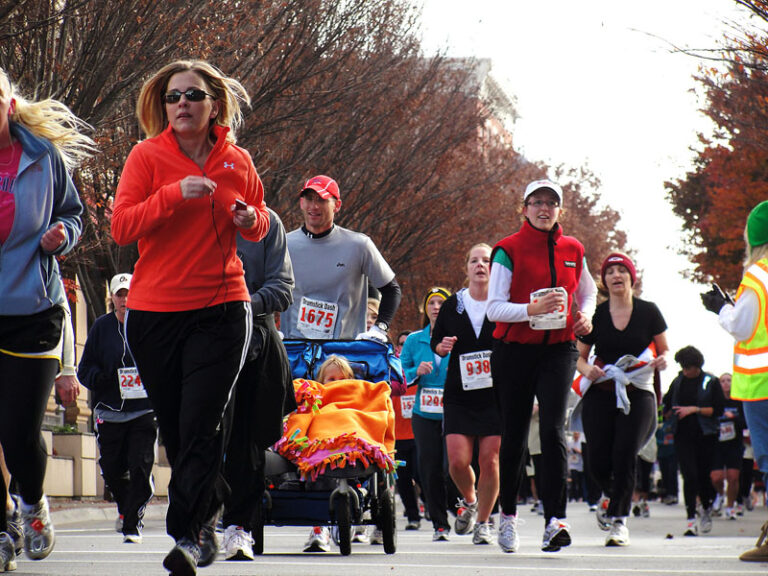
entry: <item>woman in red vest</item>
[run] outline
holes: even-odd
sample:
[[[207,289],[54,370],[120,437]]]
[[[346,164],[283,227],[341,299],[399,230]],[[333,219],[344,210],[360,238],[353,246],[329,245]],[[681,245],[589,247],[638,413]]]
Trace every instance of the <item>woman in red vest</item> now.
[[[541,497],[544,509],[545,529],[541,550],[554,552],[571,543],[569,527],[563,520],[566,514],[567,457],[564,427],[568,395],[578,355],[573,336],[589,334],[596,300],[596,286],[586,267],[583,245],[577,239],[564,235],[558,221],[561,212],[562,188],[550,180],[538,180],[528,185],[524,193],[523,224],[518,232],[501,240],[493,249],[487,316],[496,323],[491,361],[493,384],[502,420],[502,436],[500,454],[501,515],[498,542],[504,552],[516,552],[519,545],[517,530],[517,499],[525,463],[528,431],[535,396],[539,401],[542,472]],[[573,303],[578,303],[579,312],[574,312]]]

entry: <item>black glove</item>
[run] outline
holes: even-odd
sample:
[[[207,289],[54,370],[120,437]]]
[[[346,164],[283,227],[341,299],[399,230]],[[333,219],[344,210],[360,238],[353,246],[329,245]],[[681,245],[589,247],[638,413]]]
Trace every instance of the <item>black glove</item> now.
[[[719,314],[720,310],[728,302],[722,291],[713,287],[710,291],[701,294],[702,303],[706,309],[716,314]]]

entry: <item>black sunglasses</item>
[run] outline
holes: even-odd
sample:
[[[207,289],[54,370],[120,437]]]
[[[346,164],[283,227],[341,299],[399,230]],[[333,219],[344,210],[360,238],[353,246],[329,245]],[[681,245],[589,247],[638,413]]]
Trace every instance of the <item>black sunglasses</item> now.
[[[174,104],[179,102],[183,94],[188,101],[197,102],[204,100],[206,96],[216,99],[213,95],[209,94],[203,90],[197,89],[189,89],[183,92],[177,90],[173,90],[164,94],[163,97],[164,102],[168,104]]]

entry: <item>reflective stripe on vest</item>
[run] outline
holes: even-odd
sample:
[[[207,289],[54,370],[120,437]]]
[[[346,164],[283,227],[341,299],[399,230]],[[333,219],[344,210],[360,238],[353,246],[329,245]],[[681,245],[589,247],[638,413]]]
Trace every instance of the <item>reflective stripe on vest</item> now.
[[[732,398],[745,401],[764,399],[768,398],[768,324],[766,317],[766,312],[768,300],[768,259],[762,259],[747,270],[738,291],[737,298],[748,288],[754,291],[758,298],[759,304],[759,317],[752,335],[745,341],[737,342],[734,346],[734,370],[731,393]]]

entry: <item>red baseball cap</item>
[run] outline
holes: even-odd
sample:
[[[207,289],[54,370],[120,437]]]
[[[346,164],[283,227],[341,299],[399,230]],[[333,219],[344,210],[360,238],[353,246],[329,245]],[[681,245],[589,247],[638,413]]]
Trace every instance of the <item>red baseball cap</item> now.
[[[314,190],[322,199],[327,200],[331,198],[334,198],[339,201],[341,200],[340,196],[339,187],[335,180],[325,175],[318,175],[306,181],[301,191],[301,194],[308,190]]]

